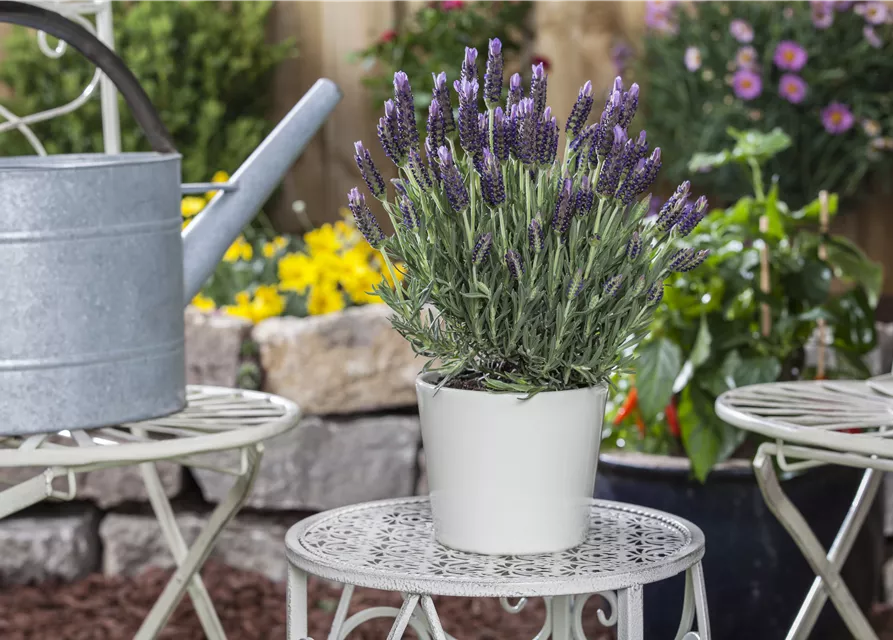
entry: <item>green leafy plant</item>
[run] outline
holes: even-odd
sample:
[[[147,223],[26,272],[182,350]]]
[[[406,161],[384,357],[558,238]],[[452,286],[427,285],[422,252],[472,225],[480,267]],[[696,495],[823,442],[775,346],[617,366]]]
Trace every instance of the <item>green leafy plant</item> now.
[[[373,246],[381,247],[391,270],[394,259],[403,263],[404,278],[398,286],[380,286],[376,291],[395,312],[393,324],[420,355],[438,362],[427,367],[441,374],[441,383],[495,391],[528,393],[593,386],[606,380],[613,371],[627,366],[663,292],[663,280],[672,272],[690,271],[704,261],[706,253],[688,249],[676,250],[676,239],[691,231],[706,212],[706,199],[684,207],[685,184],[658,219],[646,220],[648,198],[640,199],[656,178],[662,160],[659,148],[650,153],[644,131],[635,140],[626,134],[638,103],[638,86],[625,90],[618,77],[598,124],[586,126],[593,103],[591,82],[582,87],[565,128],[567,141],[563,158],[558,158],[559,127],[546,104],[547,77],[542,63],[533,67],[528,98],[514,79],[503,103],[503,62],[499,40],[489,42],[485,75],[480,86],[476,51],[467,51],[454,87],[458,95],[458,114],[452,126],[452,100],[446,79],[437,83],[427,122],[424,146],[418,140],[413,97],[406,72],[394,74],[394,107],[388,108],[380,126],[380,143],[400,170],[393,199],[362,142],[356,143],[356,159],[371,194],[381,201],[397,232],[386,238],[358,189],[351,190],[349,201],[358,228]],[[487,109],[478,113],[479,88]]]
[[[869,375],[862,358],[875,344],[874,311],[881,288],[882,270],[847,239],[821,232],[819,199],[793,211],[779,197],[779,182],[773,179],[767,186],[763,167],[790,146],[790,138],[777,128],[769,133],[728,131],[735,141],[734,148],[715,154],[697,154],[689,164],[691,172],[707,167],[736,166],[749,174],[754,192],[727,209],[712,211],[686,243],[691,249],[710,251],[710,257],[697,272],[673,275],[662,305],[655,313],[649,336],[643,342],[635,369],[636,406],[619,415],[609,439],[651,452],[688,454],[696,477],[703,481],[714,464],[729,457],[744,444],[745,434],[718,419],[714,411],[715,398],[728,389],[762,382],[814,378],[817,372],[806,364],[805,348],[820,320],[824,322],[837,363],[827,376],[864,377]],[[768,287],[761,286],[761,254],[765,250],[768,258]],[[838,199],[833,195],[828,198],[829,217],[837,213]]]
[[[531,2],[503,2],[495,1],[467,2],[454,0],[442,2],[432,2],[409,13],[395,28],[382,34],[378,41],[356,54],[355,58],[369,71],[362,81],[372,90],[374,105],[378,108],[393,92],[392,80],[394,73],[402,70],[407,74],[414,89],[415,102],[420,124],[424,122],[434,89],[433,75],[442,71],[452,78],[459,77],[459,66],[465,47],[483,46],[491,36],[501,40],[507,61],[516,65],[524,43],[530,36],[527,20],[532,6]]]
[[[296,54],[292,42],[268,44],[266,30],[272,2],[142,2],[114,2],[115,48],[143,86],[172,135],[183,160],[182,169],[185,181],[204,181],[218,169],[233,172],[273,127],[267,117],[270,107],[272,78],[277,63]],[[57,60],[48,60],[38,49],[34,31],[17,28],[3,41],[4,59],[0,69],[0,81],[11,89],[12,98],[4,104],[20,116],[62,105],[80,95],[96,69],[75,51],[70,51]],[[99,152],[103,150],[99,99],[93,99],[69,115],[32,125],[49,154]],[[148,150],[146,141],[122,100],[120,105],[123,151]],[[21,134],[12,131],[4,136],[0,152],[5,155],[32,154],[33,150]]]
[[[889,88],[893,79],[893,31],[890,7],[881,2],[722,2],[666,3],[649,2],[646,11],[647,34],[635,74],[648,90],[648,103],[644,106],[647,129],[675,152],[667,167],[669,177],[676,180],[688,175],[687,159],[697,152],[722,146],[727,127],[771,129],[779,127],[791,136],[791,145],[768,162],[766,170],[779,176],[779,185],[792,207],[803,207],[823,188],[847,198],[863,194],[872,175],[885,179],[893,165],[893,96]],[[707,167],[691,177],[694,184],[716,196],[745,193],[748,179],[732,166]]]

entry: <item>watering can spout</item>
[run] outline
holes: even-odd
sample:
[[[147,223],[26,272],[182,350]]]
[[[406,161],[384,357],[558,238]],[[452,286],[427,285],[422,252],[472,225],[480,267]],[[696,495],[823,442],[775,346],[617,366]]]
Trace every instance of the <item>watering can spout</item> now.
[[[319,79],[233,175],[225,191],[218,192],[208,205],[183,232],[185,304],[189,303],[212,274],[228,248],[237,238],[243,228],[255,215],[272,193],[314,135],[341,99],[341,92],[335,83],[327,79]]]

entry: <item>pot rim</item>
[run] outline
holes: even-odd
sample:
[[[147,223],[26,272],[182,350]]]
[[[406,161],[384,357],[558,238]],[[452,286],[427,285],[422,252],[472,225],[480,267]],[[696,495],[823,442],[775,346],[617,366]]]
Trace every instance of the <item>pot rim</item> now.
[[[500,392],[485,390],[474,390],[443,387],[437,390],[434,380],[441,375],[436,372],[429,371],[421,373],[416,377],[416,389],[422,389],[431,394],[440,393],[452,395],[471,394],[484,394],[492,396],[501,396],[523,399],[528,398],[526,394],[514,392]],[[607,383],[601,383],[595,386],[555,391],[547,391],[541,392],[536,396],[547,396],[551,398],[559,398],[562,394],[566,397],[572,394],[579,394],[590,393],[594,390],[606,394],[608,387]]]
[[[48,156],[12,156],[0,159],[0,171],[8,172],[17,171],[68,170],[94,169],[147,164],[182,159],[181,153],[141,152],[123,152],[118,154],[85,153],[69,154],[56,154]]]

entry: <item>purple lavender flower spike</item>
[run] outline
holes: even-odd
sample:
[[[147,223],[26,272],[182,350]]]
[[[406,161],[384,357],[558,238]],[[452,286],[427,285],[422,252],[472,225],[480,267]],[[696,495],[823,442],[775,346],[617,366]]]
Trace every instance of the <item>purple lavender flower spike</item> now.
[[[441,110],[445,126],[445,131],[448,134],[456,130],[455,121],[453,116],[452,105],[445,71],[439,74],[432,74],[434,81],[433,99],[436,99]],[[439,146],[434,147],[435,151]]]
[[[394,74],[394,84],[399,140],[398,144],[405,153],[411,148],[418,148],[418,132],[416,126],[414,100],[407,74],[401,70]]]
[[[581,178],[581,185],[575,196],[574,209],[575,214],[582,217],[590,213],[593,205],[594,197],[589,178],[586,174]]]
[[[631,260],[636,260],[641,253],[642,247],[642,242],[638,231],[634,231],[626,246],[626,256]]]
[[[427,125],[426,149],[431,149],[435,150],[442,146],[446,146],[446,123],[444,119],[443,111],[437,98],[434,98],[429,106]]]
[[[501,99],[504,67],[501,41],[497,38],[489,40],[488,55],[488,59],[484,79],[484,100],[487,107],[491,109],[496,107],[499,103]]]
[[[477,48],[465,47],[465,55],[461,69],[460,79],[464,81],[469,81],[473,80],[477,81],[477,66],[476,62],[478,54]]]
[[[656,305],[660,303],[663,297],[664,291],[664,286],[663,281],[652,285],[646,294],[646,300],[649,304]]]
[[[508,250],[505,255],[505,261],[510,273],[511,277],[516,280],[519,280],[524,271],[524,265],[520,254],[514,250]]]
[[[488,258],[492,245],[492,233],[486,233],[479,237],[472,251],[472,263],[477,266],[479,266]]]
[[[596,131],[596,138],[594,148],[600,158],[606,156],[610,153],[613,144],[613,139],[612,135],[614,126],[618,124],[622,99],[620,91],[614,91],[609,98]],[[590,161],[595,160],[590,154]]]
[[[538,125],[533,99],[525,98],[512,108],[513,128],[515,132],[515,142],[513,152],[516,158],[526,165],[532,165],[536,159],[536,141]]]
[[[696,250],[692,248],[683,248],[676,251],[673,255],[668,267],[669,270],[675,272],[684,272],[688,270],[687,265],[695,258]]]
[[[634,171],[629,174],[618,192],[616,197],[621,200],[622,204],[628,205],[639,196],[646,191],[647,191],[656,178],[662,164],[661,157],[661,151],[659,147],[654,150],[649,158],[643,161],[639,161],[640,165]]]
[[[570,145],[570,149],[575,152],[584,151],[587,146],[591,145],[594,141],[595,130],[599,126],[596,124],[592,124],[584,127],[572,140]]]
[[[707,211],[707,200],[705,196],[700,196],[696,202],[685,207],[675,227],[680,237],[684,237],[689,235],[705,216]]]
[[[493,136],[492,149],[497,158],[501,161],[508,161],[513,143],[513,134],[511,118],[506,116],[501,107],[496,107],[493,116]]]
[[[536,154],[537,162],[545,166],[551,165],[555,160],[557,153],[559,134],[557,119],[551,115],[551,108],[547,107],[544,112],[541,120],[538,124],[536,135]]]
[[[531,252],[536,253],[542,252],[545,246],[544,230],[540,221],[539,216],[532,219],[528,227],[528,239]]]
[[[585,285],[585,281],[583,277],[583,269],[577,269],[569,282],[566,290],[566,294],[569,300],[572,300],[579,296]]]
[[[690,187],[689,181],[685,181],[678,186],[674,193],[661,208],[658,214],[656,224],[657,229],[665,233],[669,232],[677,223],[684,209],[688,195]]]
[[[348,195],[348,206],[353,215],[357,227],[369,244],[375,248],[379,247],[385,239],[385,235],[381,229],[374,215],[369,209],[365,201],[365,197],[361,194],[357,188],[352,188]]]
[[[532,75],[530,91],[530,98],[533,99],[535,112],[538,118],[543,113],[546,107],[547,93],[547,75],[545,71],[543,63],[540,63],[532,67]]]
[[[605,294],[614,297],[618,296],[623,280],[623,274],[619,274],[611,277],[605,282],[604,289]]]
[[[442,146],[438,150],[437,154],[440,167],[440,173],[446,195],[451,208],[457,213],[465,209],[469,203],[469,197],[460,172],[454,163],[451,152],[446,146]]]
[[[613,197],[624,169],[625,160],[623,150],[628,140],[625,130],[618,125],[614,127],[612,148],[609,155],[605,157],[596,184],[596,193],[605,197]]]
[[[647,140],[647,135],[645,130],[641,130],[635,144],[635,157],[634,163],[639,161],[639,159],[644,158],[648,155],[649,147]]]
[[[430,189],[433,183],[429,168],[423,161],[417,148],[411,148],[408,155],[409,159],[408,166],[412,176],[422,189]]]
[[[500,164],[496,157],[490,150],[485,148],[483,152],[482,173],[481,171],[482,192],[486,203],[491,207],[497,207],[505,202],[506,197],[502,172]]]
[[[559,193],[551,225],[553,229],[560,235],[564,235],[568,231],[573,215],[572,178],[566,178]]]
[[[402,222],[407,229],[418,229],[420,226],[420,218],[417,210],[414,204],[407,195],[405,195],[400,199],[399,208],[403,216]]]
[[[397,112],[395,104],[392,100],[388,100],[384,103],[385,111],[385,116],[379,119],[377,131],[380,143],[386,154],[398,167],[404,162],[406,151],[400,145],[400,138],[398,129]]]
[[[567,120],[565,131],[570,137],[574,138],[579,135],[586,123],[591,111],[593,103],[592,92],[593,90],[591,81],[587,81],[580,90],[576,101]]]
[[[355,160],[363,178],[373,196],[377,198],[382,197],[386,192],[386,186],[382,177],[375,166],[370,154],[361,141],[355,142]]]
[[[645,290],[646,286],[646,280],[644,276],[639,276],[632,290],[632,294],[637,296],[642,294]]]
[[[633,82],[629,91],[622,94],[622,100],[618,122],[623,128],[628,127],[634,116],[637,110],[639,97],[639,85]]]
[[[474,156],[480,152],[482,145],[480,133],[477,107],[478,83],[476,79],[456,81],[453,85],[459,97],[459,126],[460,143],[463,149]]]
[[[522,87],[522,80],[520,74],[516,73],[511,76],[508,91],[506,107],[506,112],[510,113],[513,106],[519,104],[519,103],[523,96]]]
[[[404,196],[408,195],[405,185],[402,179],[391,179],[391,183],[393,184],[399,195]]]

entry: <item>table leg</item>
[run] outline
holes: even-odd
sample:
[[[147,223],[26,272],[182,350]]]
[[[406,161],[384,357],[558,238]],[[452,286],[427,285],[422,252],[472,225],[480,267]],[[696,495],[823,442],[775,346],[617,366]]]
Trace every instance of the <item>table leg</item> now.
[[[572,596],[554,596],[551,601],[551,609],[552,631],[551,640],[572,640]]]
[[[238,477],[226,497],[215,509],[189,551],[181,562],[135,636],[133,640],[152,640],[156,637],[182,598],[187,588],[207,558],[223,529],[236,514],[250,491],[258,470],[261,450],[260,445],[247,449],[248,471],[243,475]]]
[[[824,584],[830,598],[852,634],[861,640],[877,640],[877,636],[864,616],[841,578],[838,571],[837,558],[832,562],[800,512],[783,491],[777,477],[772,458],[763,445],[758,451],[753,464],[758,483],[767,505],[779,521],[790,534],[816,575]],[[823,589],[818,588],[814,597],[808,599],[787,636],[787,640],[807,640],[815,622],[813,608],[817,606]],[[846,536],[850,534],[845,531],[839,549],[843,549]]]
[[[618,615],[617,640],[643,640],[644,634],[643,587],[639,585],[618,591]]]
[[[683,610],[678,630],[676,636],[676,640],[685,640],[685,637],[692,628],[694,620],[695,609],[694,600],[694,589],[691,568],[685,573],[685,584],[683,606]]]
[[[287,608],[287,640],[301,640],[309,634],[308,627],[307,573],[288,562]]]
[[[689,570],[691,574],[696,613],[697,617],[698,633],[696,637],[700,640],[711,640],[710,625],[709,619],[707,597],[702,564],[699,561],[693,568]]]

